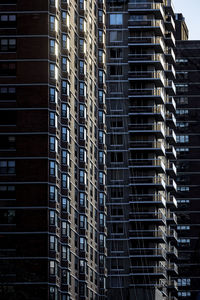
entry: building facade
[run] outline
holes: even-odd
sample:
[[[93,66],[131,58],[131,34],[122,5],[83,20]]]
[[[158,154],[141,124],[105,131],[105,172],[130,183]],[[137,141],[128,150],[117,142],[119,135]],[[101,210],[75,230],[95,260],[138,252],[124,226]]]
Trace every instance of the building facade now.
[[[174,147],[176,142],[175,128],[176,124],[175,115],[176,105],[173,97],[176,91],[174,84],[175,76],[175,56],[174,52],[175,44],[175,17],[171,1],[158,0],[136,1],[111,1],[107,0],[107,110],[108,152],[108,199],[107,203],[108,213],[107,221],[108,229],[108,299],[176,299],[177,285],[173,278],[177,273],[177,266],[174,262],[177,258],[177,234],[174,226],[177,221],[173,212],[177,205],[175,195],[177,188],[175,180],[176,176],[176,168],[174,162],[176,158],[176,152]]]
[[[105,239],[106,235],[105,222],[106,169],[105,164],[105,48],[105,5],[103,1],[36,0],[32,1],[20,0],[0,0],[0,7],[0,300],[26,299],[31,300],[105,299],[105,284],[106,273],[105,262],[106,248]]]
[[[176,63],[177,74],[176,86],[177,92],[176,100],[177,104],[177,153],[178,163],[177,167],[178,175],[177,179],[178,187],[177,199],[178,203],[177,215],[178,219],[178,224],[177,228],[178,236],[178,247],[179,255],[178,262],[179,274],[177,279],[179,288],[178,299],[200,299],[200,270],[199,272],[200,256],[199,248],[200,242],[200,215],[199,192],[200,188],[199,171],[200,135],[200,108],[199,101],[200,93],[199,89],[200,77],[199,65],[200,61],[200,41],[177,41],[177,65]]]

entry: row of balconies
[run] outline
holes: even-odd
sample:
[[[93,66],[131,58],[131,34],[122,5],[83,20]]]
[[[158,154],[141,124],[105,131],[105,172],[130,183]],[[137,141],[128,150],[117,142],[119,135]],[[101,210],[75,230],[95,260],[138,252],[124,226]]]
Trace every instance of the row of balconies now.
[[[155,105],[151,106],[145,105],[147,106],[129,106],[129,116],[136,116],[141,115],[141,116],[145,115],[148,116],[152,116],[161,121],[164,121],[165,119],[165,111],[163,107],[159,105]]]

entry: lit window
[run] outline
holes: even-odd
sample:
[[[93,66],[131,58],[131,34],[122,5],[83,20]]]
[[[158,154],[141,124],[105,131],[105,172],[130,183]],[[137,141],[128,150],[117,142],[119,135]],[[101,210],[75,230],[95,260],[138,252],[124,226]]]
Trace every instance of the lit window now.
[[[177,135],[177,143],[188,143],[189,141],[189,136],[187,135]]]
[[[178,296],[181,297],[190,297],[191,296],[191,292],[183,291],[182,292],[178,292]]]
[[[191,284],[191,279],[189,278],[179,278],[178,281],[178,286],[190,286]]]
[[[0,41],[0,51],[15,51],[16,49],[16,39],[5,39],[3,37]]]
[[[110,25],[122,25],[123,23],[123,15],[121,14],[115,13],[117,14],[110,14]]]
[[[0,174],[15,174],[15,161],[13,160],[1,160],[0,163]]]

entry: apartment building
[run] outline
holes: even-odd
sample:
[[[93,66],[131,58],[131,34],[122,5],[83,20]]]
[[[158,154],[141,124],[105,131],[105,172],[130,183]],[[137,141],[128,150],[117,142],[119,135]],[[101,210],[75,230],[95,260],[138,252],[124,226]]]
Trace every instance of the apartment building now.
[[[177,258],[177,234],[175,228],[177,220],[173,212],[177,206],[175,195],[177,189],[176,180],[176,167],[174,163],[176,159],[176,137],[175,133],[176,121],[175,117],[176,105],[174,99],[176,89],[174,84],[175,76],[175,56],[174,52],[175,44],[175,16],[171,1],[167,0],[148,0],[144,1],[132,0],[127,2],[119,0],[107,0],[107,125],[108,137],[107,141],[108,149],[108,199],[107,204],[108,214],[107,218],[108,234],[108,299],[138,299],[143,300],[162,299],[176,299],[177,289],[177,283],[174,279],[178,271],[175,262]]]
[[[106,190],[105,181],[106,174],[105,159],[105,5],[103,0],[96,1],[40,0],[0,0],[0,7],[0,300],[22,299],[33,300],[104,299],[106,293],[105,284],[106,272],[105,263],[106,247],[105,240],[106,236],[105,221],[106,212],[105,203]]]
[[[177,214],[178,220],[177,230],[178,234],[178,247],[179,255],[178,262],[179,274],[177,280],[179,289],[178,294],[178,299],[200,299],[200,288],[199,284],[200,278],[200,273],[199,269],[200,257],[199,249],[200,241],[200,217],[199,192],[200,188],[199,171],[200,131],[200,108],[199,101],[200,93],[199,89],[200,75],[199,67],[200,59],[200,41],[181,41],[180,37],[177,43],[177,68],[177,76],[176,85],[177,93],[176,97],[177,107],[176,115],[177,119],[177,168],[178,174],[177,178],[178,188],[177,198],[178,204]]]

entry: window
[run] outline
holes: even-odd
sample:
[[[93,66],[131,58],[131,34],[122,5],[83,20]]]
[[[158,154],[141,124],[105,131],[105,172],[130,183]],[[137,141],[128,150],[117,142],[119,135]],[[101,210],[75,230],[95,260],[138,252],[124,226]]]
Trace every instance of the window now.
[[[55,186],[51,185],[49,187],[49,196],[50,200],[55,201],[57,202],[58,200],[58,190]]]
[[[190,286],[191,284],[191,279],[189,278],[178,278],[178,286]]]
[[[0,25],[1,27],[6,26],[13,26],[13,23],[17,22],[16,21],[16,15],[12,14],[1,14],[0,17]],[[9,23],[11,24],[8,24]]]
[[[85,229],[87,228],[87,217],[84,215],[80,215],[80,223],[79,221],[80,228]]]
[[[16,39],[11,39],[4,38],[0,39],[0,51],[6,51],[11,52],[16,50]]]
[[[57,226],[57,215],[55,211],[51,210],[50,209],[49,215],[49,219],[50,225],[54,225]]]
[[[49,98],[50,102],[53,102],[57,103],[57,100],[58,94],[56,89],[51,87],[49,91]]]
[[[86,106],[84,104],[80,104],[79,107],[79,116],[82,118],[86,118]]]
[[[62,45],[63,49],[67,49],[69,51],[70,50],[69,37],[65,34],[63,34],[62,37]]]
[[[83,97],[86,97],[86,86],[84,82],[80,82],[79,85],[79,95]]]
[[[50,112],[49,115],[49,125],[53,127],[56,127],[57,129],[57,119],[58,119],[56,114],[54,112]]]
[[[99,30],[98,35],[98,39],[99,43],[104,43],[104,34],[102,30]]]
[[[85,171],[81,170],[80,169],[79,176],[80,184],[85,184],[86,186],[87,182],[87,173]]]
[[[81,207],[85,207],[86,201],[86,194],[84,193],[80,193],[79,196],[79,204]]]
[[[63,25],[69,27],[69,15],[66,13],[68,12],[62,11],[62,21]]]
[[[69,96],[70,94],[70,87],[68,82],[66,81],[62,81],[62,94],[65,95]]]
[[[85,32],[85,22],[84,18],[80,18],[79,21],[79,29],[81,32]]]
[[[58,140],[54,137],[50,137],[49,141],[49,145],[50,151],[53,151],[58,152]]]
[[[181,116],[184,115],[188,115],[189,112],[188,109],[178,109],[177,108],[176,113]]]
[[[62,71],[64,72],[68,72],[68,74],[70,69],[69,66],[69,62],[67,58],[66,57],[62,57]]]
[[[86,164],[86,150],[84,148],[80,148],[79,151],[79,156],[80,162],[85,162]]]
[[[178,92],[187,92],[188,90],[188,84],[176,84],[177,93]]]
[[[70,141],[70,132],[68,128],[66,127],[62,127],[61,131],[62,135],[62,141],[67,142],[69,143]]]
[[[111,65],[110,68],[110,75],[112,75],[113,77],[113,75],[117,76],[122,75],[122,66],[120,65]]]
[[[103,11],[101,10],[99,10],[98,13],[98,20],[100,23],[104,23],[105,16]]]
[[[79,138],[83,140],[86,140],[87,132],[85,127],[81,126],[79,128]]]
[[[187,135],[177,135],[177,143],[188,143],[189,141],[189,136]]]
[[[188,104],[188,98],[186,97],[178,97],[177,99],[177,103],[181,105]]]
[[[190,188],[191,187],[185,186],[178,186],[178,191],[183,192],[189,192]]]
[[[55,78],[56,76],[56,65],[54,64],[50,64],[50,76],[51,78]]]
[[[86,45],[84,40],[82,39],[80,39],[79,42],[79,50],[81,53],[85,53],[86,51]]]
[[[105,73],[101,70],[99,70],[99,83],[101,84],[105,83]]]
[[[111,48],[110,51],[110,58],[122,58],[122,49],[118,48]],[[114,36],[113,37],[114,39]]]
[[[55,30],[55,20],[56,20],[54,16],[50,16],[50,30],[53,31]]]
[[[62,188],[69,189],[70,187],[70,176],[67,174],[62,174]]]
[[[53,176],[57,176],[57,166],[55,162],[54,161],[50,161],[49,163],[49,167],[50,175]]]
[[[0,63],[0,76],[16,76],[16,64],[14,63]]]
[[[57,238],[55,236],[51,235],[50,236],[49,241],[50,239],[49,243],[50,241],[50,250],[57,250]]]
[[[178,296],[181,297],[190,297],[191,296],[191,292],[183,291],[179,292],[178,291]]]
[[[123,23],[123,15],[121,14],[115,13],[117,14],[110,14],[110,25],[122,25]]]
[[[99,131],[99,143],[103,143],[104,145],[105,141],[105,133],[103,131]]]
[[[99,194],[99,204],[102,206],[106,205],[105,204],[105,194],[101,192]]]
[[[110,31],[110,42],[115,42],[122,41],[122,31]]]
[[[64,150],[62,150],[62,164],[69,166],[70,166],[70,153],[68,151]]]
[[[0,174],[15,174],[15,161],[13,160],[0,160]]]
[[[69,119],[70,115],[70,109],[68,105],[63,103],[61,107],[61,114],[63,118],[65,118]]]
[[[99,163],[101,164],[105,164],[105,153],[101,151],[99,151]]]
[[[183,247],[191,245],[190,244],[190,239],[185,238],[182,238],[178,239],[178,246]]]
[[[80,237],[80,250],[86,252],[87,250],[87,242],[86,238]]]
[[[99,172],[99,183],[103,185],[105,185],[105,174],[103,172]]]
[[[79,8],[83,10],[85,9],[85,1],[83,0],[79,0]]]
[[[178,225],[177,228],[177,230],[190,230],[190,226],[188,225]]]
[[[62,209],[67,211],[67,213],[71,213],[71,209],[70,200],[68,198],[64,197],[63,196],[61,201],[62,205]]]
[[[105,93],[101,90],[99,90],[98,93],[98,97],[99,103],[105,103]]]

